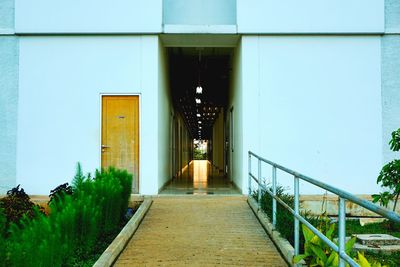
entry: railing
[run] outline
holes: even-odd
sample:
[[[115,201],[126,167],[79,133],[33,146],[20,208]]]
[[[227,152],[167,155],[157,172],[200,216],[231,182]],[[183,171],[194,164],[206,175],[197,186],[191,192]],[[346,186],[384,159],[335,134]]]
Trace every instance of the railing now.
[[[258,204],[260,207],[261,199],[261,190],[265,191],[272,196],[272,223],[274,230],[276,227],[276,221],[277,201],[284,207],[292,213],[294,217],[294,254],[299,255],[299,238],[300,233],[299,224],[300,222],[305,225],[324,242],[336,252],[339,254],[339,266],[344,267],[346,262],[351,266],[359,266],[345,251],[346,234],[345,230],[346,210],[346,200],[359,205],[364,208],[378,214],[395,222],[400,223],[400,216],[396,213],[388,210],[372,203],[366,200],[361,199],[347,192],[287,168],[261,157],[250,151],[248,154],[249,196],[252,192],[252,180],[256,181],[258,185]],[[338,222],[338,246],[329,239],[316,228],[300,215],[299,208],[299,179],[335,194],[339,197]],[[277,169],[281,170],[293,176],[294,182],[294,209],[288,205],[276,195],[277,183]],[[272,166],[272,193],[261,180],[262,162]],[[251,173],[252,156],[258,160],[258,170],[257,177]]]

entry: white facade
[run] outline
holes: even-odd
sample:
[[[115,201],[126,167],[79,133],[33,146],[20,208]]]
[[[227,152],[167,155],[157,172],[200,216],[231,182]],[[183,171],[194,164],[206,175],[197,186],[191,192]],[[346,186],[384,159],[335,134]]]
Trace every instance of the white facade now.
[[[382,164],[382,126],[380,56],[380,38],[371,36],[324,36],[318,37],[300,36],[242,37],[243,69],[243,88],[254,88],[243,93],[244,112],[243,139],[244,152],[250,150],[283,165],[323,180],[329,184],[338,185],[345,190],[356,193],[372,193],[378,190],[375,180]],[[302,187],[304,193],[313,193],[315,188]],[[279,182],[288,185],[294,184],[290,178]],[[271,171],[266,174],[270,177]]]
[[[399,21],[389,19],[400,14],[400,8],[395,5],[388,12],[384,1],[350,1],[339,0],[327,3],[315,0],[298,1],[224,0],[203,2],[199,0],[181,1],[156,0],[146,1],[85,1],[15,0],[15,27],[8,19],[3,22],[0,15],[0,48],[6,50],[7,46],[1,46],[6,37],[18,39],[18,55],[0,64],[0,71],[11,64],[17,69],[0,77],[0,102],[6,104],[11,81],[18,90],[17,109],[7,108],[11,118],[16,116],[15,127],[8,125],[5,142],[10,149],[16,148],[17,153],[3,153],[0,162],[7,162],[6,171],[0,171],[0,181],[5,183],[0,189],[0,193],[17,184],[21,184],[29,194],[48,194],[49,190],[73,177],[76,163],[81,162],[85,171],[91,171],[101,166],[100,159],[101,111],[100,102],[102,94],[136,94],[140,96],[140,194],[157,194],[174,172],[171,165],[172,138],[171,125],[174,114],[170,94],[167,46],[214,47],[233,46],[231,86],[227,114],[232,107],[233,131],[230,170],[231,180],[247,194],[247,154],[249,150],[288,167],[354,193],[372,193],[379,190],[375,182],[382,164],[394,155],[387,152],[388,133],[398,127],[400,91],[396,87],[400,80],[394,73],[400,69],[400,61],[387,55],[400,52]],[[302,193],[323,193],[314,188],[302,187]],[[292,185],[288,178],[282,177],[281,184]],[[390,35],[385,28],[385,21],[390,20]],[[14,11],[13,7],[0,11],[9,13]],[[268,177],[270,170],[263,170]]]

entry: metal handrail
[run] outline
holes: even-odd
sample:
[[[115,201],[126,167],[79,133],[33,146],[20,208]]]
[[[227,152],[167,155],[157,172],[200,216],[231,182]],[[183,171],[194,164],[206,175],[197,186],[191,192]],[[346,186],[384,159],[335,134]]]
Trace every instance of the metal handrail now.
[[[345,230],[346,210],[346,200],[350,201],[395,222],[400,223],[400,216],[396,213],[387,209],[374,204],[369,201],[359,198],[352,194],[325,183],[302,174],[285,167],[259,156],[249,150],[248,155],[248,176],[249,195],[251,194],[252,186],[252,180],[256,181],[258,185],[258,205],[260,205],[261,199],[261,190],[266,191],[272,198],[272,223],[274,230],[276,227],[276,203],[277,201],[291,213],[292,213],[295,219],[294,222],[294,251],[295,256],[299,254],[299,222],[303,223],[305,225],[324,242],[336,252],[339,254],[339,266],[344,267],[346,262],[351,266],[359,266],[350,256],[346,254],[345,249],[346,235]],[[339,204],[338,221],[339,225],[338,242],[338,246],[330,240],[316,228],[300,215],[299,208],[299,181],[300,179],[339,196]],[[277,177],[276,172],[277,168],[289,174],[293,175],[294,181],[294,210],[276,195]],[[272,166],[272,191],[262,184],[261,179],[261,163],[263,162]],[[251,160],[254,156],[258,161],[258,172],[257,177],[251,173]]]

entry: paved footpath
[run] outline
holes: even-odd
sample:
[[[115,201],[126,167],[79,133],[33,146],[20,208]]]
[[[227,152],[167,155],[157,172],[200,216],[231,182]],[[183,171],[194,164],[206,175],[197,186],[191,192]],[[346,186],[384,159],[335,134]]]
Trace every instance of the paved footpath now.
[[[159,197],[155,198],[151,208],[125,249],[119,257],[114,266],[256,266],[287,266],[275,247],[259,223],[246,202],[246,198],[242,196],[177,196],[173,197]]]

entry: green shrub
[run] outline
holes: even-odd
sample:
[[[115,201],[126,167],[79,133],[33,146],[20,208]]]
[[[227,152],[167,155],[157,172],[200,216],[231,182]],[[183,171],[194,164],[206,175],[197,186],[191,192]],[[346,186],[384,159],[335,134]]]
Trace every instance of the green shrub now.
[[[50,203],[51,214],[47,217],[37,211],[35,219],[31,220],[24,215],[20,224],[10,224],[10,237],[8,238],[6,262],[7,266],[68,266],[77,265],[74,255],[78,254],[84,256],[90,254],[96,248],[96,244],[118,228],[124,217],[128,204],[132,183],[132,176],[126,172],[110,168],[102,172],[97,171],[94,180],[89,175],[83,176],[79,164],[76,177],[80,179],[72,195],[64,194],[62,198]]]
[[[5,237],[6,225],[6,218],[2,209],[0,207],[0,259],[5,259],[6,255]],[[5,266],[4,262],[0,260],[0,266]]]
[[[374,203],[378,202],[385,207],[387,207],[391,200],[394,202],[393,211],[396,211],[396,207],[400,196],[400,159],[396,159],[384,165],[377,179],[377,184],[381,184],[385,191],[372,195]],[[400,128],[392,133],[392,138],[389,143],[391,150],[395,152],[400,150]]]
[[[48,203],[49,204],[53,201],[59,201],[59,200],[64,198],[67,195],[72,195],[73,191],[72,192],[72,187],[67,184],[69,183],[65,183],[58,186],[54,189],[50,191],[49,197],[50,199]]]
[[[18,186],[8,191],[6,197],[0,199],[0,208],[2,208],[6,219],[5,226],[7,231],[9,225],[12,223],[19,223],[22,218],[26,216],[32,219],[37,214],[34,210],[41,210],[40,206],[36,205],[31,201],[29,196],[24,192],[24,189],[20,188],[20,184]]]
[[[304,260],[307,266],[333,266],[331,267],[339,266],[339,255],[321,239],[306,226],[302,224],[303,235],[305,239],[303,254],[298,255],[293,258],[293,263],[298,263],[302,260]],[[345,253],[349,256],[362,267],[381,267],[386,266],[373,259],[367,260],[363,253],[357,252],[357,256],[352,250],[356,241],[356,237],[352,237],[345,243]],[[334,238],[334,233],[336,228],[336,224],[331,222],[331,221],[326,215],[321,215],[319,219],[320,223],[317,229],[331,241],[337,245],[338,245]]]
[[[294,218],[292,214],[281,204],[277,201],[276,224],[276,230],[280,232],[281,236],[288,240],[291,245],[294,246]],[[265,212],[272,222],[272,198],[270,194],[262,189],[261,194],[261,209]],[[278,185],[276,191],[276,195],[284,202],[288,205],[293,208],[294,206],[294,196],[289,194],[285,192],[287,190],[282,186]],[[314,216],[311,216],[307,213],[303,212],[301,215],[308,221],[315,226],[318,222],[318,218]],[[304,244],[304,238],[301,234],[299,239],[300,245],[300,249],[302,249]],[[258,192],[256,190],[252,195],[257,201],[258,197]],[[272,186],[268,188],[272,193]]]

